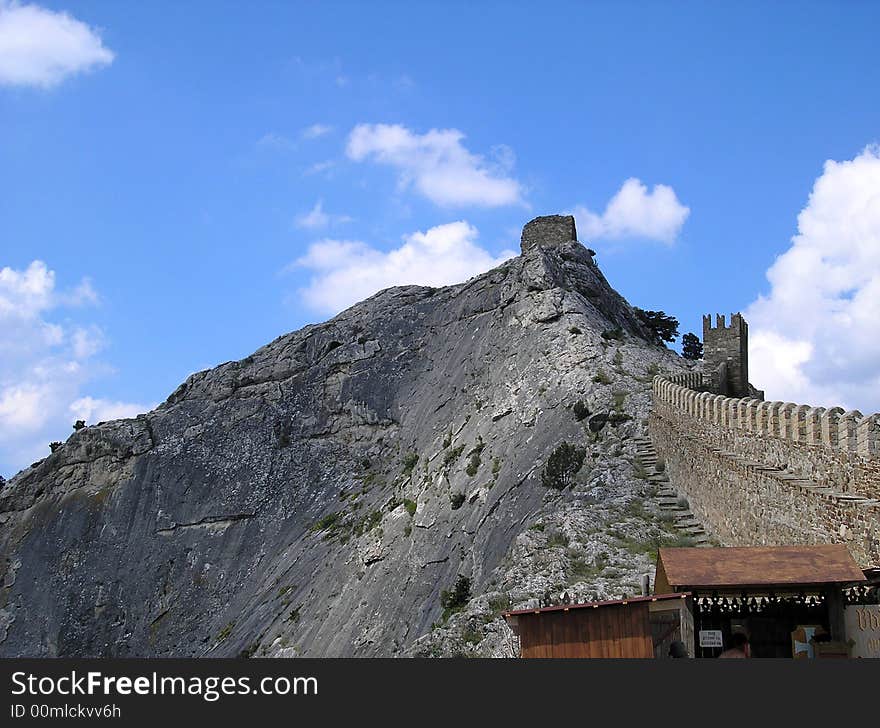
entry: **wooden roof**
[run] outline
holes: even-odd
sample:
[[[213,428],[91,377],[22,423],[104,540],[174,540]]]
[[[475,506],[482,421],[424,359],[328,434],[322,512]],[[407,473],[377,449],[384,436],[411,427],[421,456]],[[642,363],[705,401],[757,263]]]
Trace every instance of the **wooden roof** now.
[[[670,594],[639,596],[615,600],[599,601],[565,604],[543,607],[529,608],[504,612],[502,616],[508,617],[564,611],[565,612],[575,609],[598,608],[612,606],[624,606],[630,603],[651,602],[670,599],[685,599],[691,595],[688,593],[676,593]]]
[[[711,588],[757,586],[786,586],[866,581],[865,577],[844,544],[753,547],[688,548],[661,548],[659,552],[656,581],[658,590],[707,587]]]

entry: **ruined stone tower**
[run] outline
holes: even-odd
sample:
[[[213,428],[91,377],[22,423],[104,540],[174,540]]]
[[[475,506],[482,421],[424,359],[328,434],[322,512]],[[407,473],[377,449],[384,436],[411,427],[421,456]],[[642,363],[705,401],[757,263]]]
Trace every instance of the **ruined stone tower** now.
[[[730,326],[725,325],[725,315],[716,314],[716,326],[712,326],[712,314],[703,315],[704,370],[704,374],[714,392],[732,397],[751,397],[748,376],[748,324],[740,313],[731,314]]]
[[[577,240],[577,236],[574,217],[569,215],[549,215],[535,218],[526,224],[523,229],[521,239],[521,249],[524,254],[531,249],[539,247],[551,247]]]

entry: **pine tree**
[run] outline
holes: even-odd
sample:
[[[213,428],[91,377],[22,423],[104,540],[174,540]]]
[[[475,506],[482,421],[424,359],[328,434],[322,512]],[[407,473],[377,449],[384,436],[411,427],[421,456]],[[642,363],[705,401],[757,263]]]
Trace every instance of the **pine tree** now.
[[[644,326],[650,330],[654,337],[656,343],[672,342],[677,338],[679,322],[676,318],[666,315],[664,311],[660,311],[644,310],[634,306],[634,311]]]
[[[694,360],[700,360],[703,356],[703,345],[698,336],[691,332],[688,332],[682,338],[682,356],[687,359]]]

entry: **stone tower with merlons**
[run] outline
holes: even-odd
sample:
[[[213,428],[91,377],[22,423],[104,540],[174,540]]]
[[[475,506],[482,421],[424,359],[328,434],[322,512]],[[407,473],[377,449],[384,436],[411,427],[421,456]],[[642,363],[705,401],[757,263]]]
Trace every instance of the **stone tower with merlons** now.
[[[704,375],[712,391],[731,397],[744,397],[755,396],[755,391],[750,388],[748,366],[748,324],[739,312],[730,316],[730,324],[726,325],[725,316],[717,313],[714,327],[711,314],[703,315]]]

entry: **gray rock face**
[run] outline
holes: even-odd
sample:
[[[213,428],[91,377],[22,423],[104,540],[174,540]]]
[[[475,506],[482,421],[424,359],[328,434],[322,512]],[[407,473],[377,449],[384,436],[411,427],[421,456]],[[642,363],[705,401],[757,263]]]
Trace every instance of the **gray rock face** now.
[[[0,656],[396,655],[417,653],[443,614],[439,596],[462,574],[472,578],[475,604],[500,583],[520,602],[557,583],[530,572],[556,562],[539,559],[528,527],[540,519],[596,526],[595,509],[635,493],[628,444],[647,412],[651,371],[684,368],[677,356],[647,342],[647,334],[624,299],[610,287],[584,247],[568,238],[567,222],[538,218],[523,233],[523,255],[462,284],[439,289],[414,286],[389,288],[328,321],[282,336],[247,358],[192,375],[157,409],[144,416],[85,427],[44,460],[11,479],[0,491]],[[555,446],[563,440],[592,444],[578,487],[560,495],[541,486],[540,469]],[[617,414],[596,434],[573,417],[571,407],[580,399],[591,411]],[[498,641],[488,640],[485,654],[501,654]],[[607,340],[601,333],[620,329],[623,339]],[[445,654],[435,643],[426,653]]]

